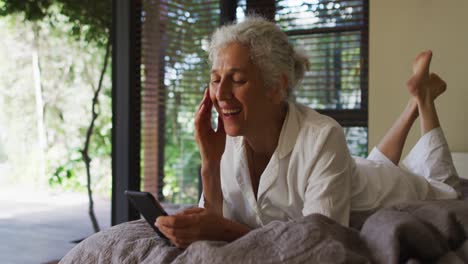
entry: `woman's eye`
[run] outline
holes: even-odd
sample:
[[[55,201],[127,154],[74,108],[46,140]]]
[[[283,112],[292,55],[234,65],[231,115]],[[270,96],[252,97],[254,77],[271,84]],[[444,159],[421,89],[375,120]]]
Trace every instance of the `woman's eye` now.
[[[218,83],[221,81],[218,79],[213,79],[212,78],[211,83]]]
[[[246,81],[242,79],[238,80],[233,80],[234,83],[239,84],[244,84]]]

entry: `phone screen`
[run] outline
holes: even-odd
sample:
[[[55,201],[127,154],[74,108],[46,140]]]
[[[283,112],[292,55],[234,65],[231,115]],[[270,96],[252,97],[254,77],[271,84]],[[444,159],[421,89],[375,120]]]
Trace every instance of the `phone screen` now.
[[[146,192],[130,191],[126,190],[125,194],[131,203],[140,213],[147,222],[160,237],[167,239],[167,237],[162,233],[159,230],[154,224],[157,217],[162,216],[166,216],[168,215],[162,207],[156,200],[151,193]]]

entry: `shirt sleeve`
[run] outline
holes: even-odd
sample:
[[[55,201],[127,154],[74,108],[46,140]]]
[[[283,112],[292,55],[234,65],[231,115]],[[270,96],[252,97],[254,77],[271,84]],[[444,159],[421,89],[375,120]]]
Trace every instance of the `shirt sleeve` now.
[[[305,193],[303,215],[308,215],[314,213],[318,213],[327,216],[345,226],[349,226],[350,204],[351,168],[350,163],[352,158],[349,153],[342,128],[338,126],[333,126],[327,134],[324,139],[317,139],[323,142],[322,146],[316,149],[316,161],[311,165]]]

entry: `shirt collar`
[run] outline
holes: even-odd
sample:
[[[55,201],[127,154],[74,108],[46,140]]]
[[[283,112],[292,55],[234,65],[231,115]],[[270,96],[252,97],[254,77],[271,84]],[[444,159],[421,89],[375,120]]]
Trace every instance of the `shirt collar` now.
[[[299,131],[300,125],[298,112],[297,108],[294,103],[288,101],[288,111],[285,120],[283,124],[278,142],[278,146],[277,149],[278,153],[278,157],[281,159],[290,153],[295,145],[296,141]]]

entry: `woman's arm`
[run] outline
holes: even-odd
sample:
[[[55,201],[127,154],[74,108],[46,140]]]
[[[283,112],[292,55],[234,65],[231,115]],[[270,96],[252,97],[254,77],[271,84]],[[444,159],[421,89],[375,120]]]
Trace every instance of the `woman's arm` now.
[[[309,176],[305,194],[303,215],[308,215],[314,213],[319,213],[331,218],[345,226],[349,225],[350,206],[351,198],[351,178],[353,167],[353,158],[350,156],[342,128],[338,126],[333,126],[325,136],[325,138],[318,140],[324,143],[318,151],[318,157]]]
[[[219,215],[223,216],[223,198],[221,186],[220,173],[220,163],[210,165],[202,165],[201,171],[203,190],[203,199],[204,203],[203,207]]]
[[[213,104],[209,96],[209,90],[206,89],[204,96],[195,117],[195,139],[199,149],[202,161],[201,172],[203,187],[203,191],[204,207],[210,211],[222,216],[223,197],[222,195],[220,173],[220,166],[221,158],[225,148],[226,140],[226,136],[222,119],[220,116],[218,119],[218,127],[215,132],[211,126],[211,112]]]

